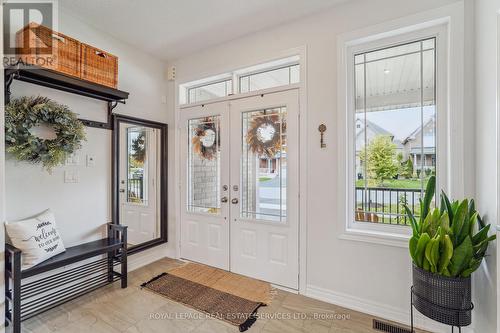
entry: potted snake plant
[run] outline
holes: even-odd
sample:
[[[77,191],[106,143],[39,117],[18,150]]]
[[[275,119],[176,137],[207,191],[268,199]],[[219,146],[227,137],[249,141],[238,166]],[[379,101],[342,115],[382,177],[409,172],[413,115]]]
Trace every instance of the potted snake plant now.
[[[461,327],[470,325],[472,305],[471,300],[471,274],[479,268],[488,248],[489,243],[496,239],[496,235],[489,235],[491,225],[484,222],[476,210],[474,200],[468,199],[451,201],[443,190],[441,194],[439,208],[431,208],[435,193],[436,179],[432,175],[427,184],[424,198],[420,200],[420,213],[417,219],[410,208],[405,204],[405,211],[411,225],[413,234],[409,242],[409,249],[413,264],[413,304],[417,310],[428,317],[448,325]]]

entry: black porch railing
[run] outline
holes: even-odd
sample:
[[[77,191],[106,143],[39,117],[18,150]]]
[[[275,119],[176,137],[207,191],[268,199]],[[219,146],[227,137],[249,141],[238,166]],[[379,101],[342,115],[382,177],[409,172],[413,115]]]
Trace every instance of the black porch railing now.
[[[408,205],[417,218],[420,213],[420,206],[419,199],[423,196],[423,192],[419,189],[390,188],[368,187],[356,187],[355,194],[355,200],[356,206],[355,217],[356,221],[376,222],[400,225],[410,225],[404,209],[404,204]]]
[[[142,202],[144,198],[144,193],[143,178],[141,177],[136,177],[132,178],[128,178],[128,196],[129,202]]]

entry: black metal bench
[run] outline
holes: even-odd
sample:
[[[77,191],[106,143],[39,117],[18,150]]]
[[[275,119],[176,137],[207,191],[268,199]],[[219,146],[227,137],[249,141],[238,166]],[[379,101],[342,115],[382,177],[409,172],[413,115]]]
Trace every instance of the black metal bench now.
[[[28,269],[21,271],[21,250],[6,243],[5,260],[5,311],[6,325],[15,333],[21,333],[21,321],[32,317],[116,281],[121,279],[121,288],[127,288],[127,227],[114,224],[108,224],[108,238],[90,242],[67,248],[65,252]],[[83,264],[66,269],[65,266],[74,264],[86,260]],[[36,280],[35,276],[62,268],[53,274],[44,274]],[[120,266],[120,272],[115,271],[114,266]],[[97,259],[87,260],[98,256],[102,256]],[[31,277],[29,281],[23,280]]]

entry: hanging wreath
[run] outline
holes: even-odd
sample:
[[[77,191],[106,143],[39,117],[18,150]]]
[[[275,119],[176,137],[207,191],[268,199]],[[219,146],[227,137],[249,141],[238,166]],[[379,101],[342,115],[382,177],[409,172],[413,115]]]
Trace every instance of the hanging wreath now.
[[[284,148],[284,142],[282,142],[282,133],[285,133],[286,129],[286,123],[281,118],[280,114],[273,114],[269,115],[259,116],[253,118],[250,124],[246,139],[250,149],[253,153],[263,157],[273,158]]]
[[[217,125],[215,121],[210,116],[205,118],[201,119],[199,124],[194,130],[194,134],[192,138],[193,151],[199,155],[202,159],[211,160],[216,157],[218,152],[219,146],[220,138],[218,134]]]
[[[5,119],[5,132],[6,148],[7,152],[12,154],[16,159],[33,163],[41,163],[50,172],[52,168],[65,162],[68,156],[81,147],[81,143],[85,138],[84,125],[77,118],[76,114],[70,111],[68,107],[57,103],[45,97],[37,96],[39,97],[22,97],[14,99],[6,106]],[[55,135],[55,139],[47,139],[41,138],[31,133],[30,129],[37,127],[42,125],[46,125],[53,129]]]

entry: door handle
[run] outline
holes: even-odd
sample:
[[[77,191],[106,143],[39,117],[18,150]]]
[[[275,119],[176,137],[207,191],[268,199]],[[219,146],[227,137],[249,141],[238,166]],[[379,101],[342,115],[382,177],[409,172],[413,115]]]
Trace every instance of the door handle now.
[[[228,198],[226,197],[222,197],[221,200],[222,203],[227,203],[228,202]]]
[[[232,204],[238,204],[239,201],[238,198],[234,198],[231,200]]]
[[[119,192],[121,193],[125,193],[125,189],[120,189]]]

